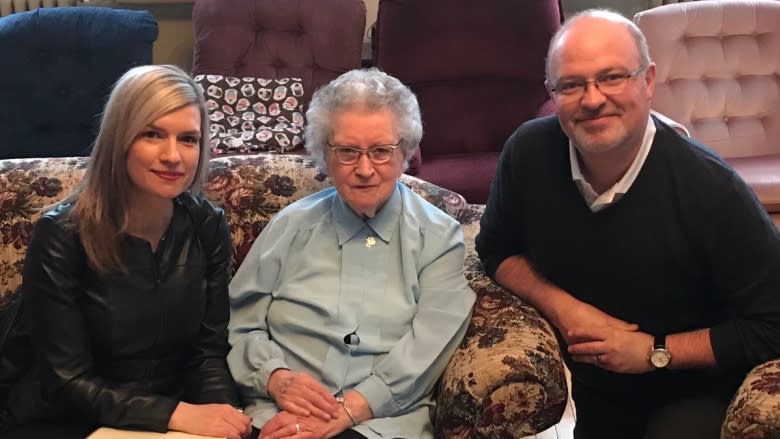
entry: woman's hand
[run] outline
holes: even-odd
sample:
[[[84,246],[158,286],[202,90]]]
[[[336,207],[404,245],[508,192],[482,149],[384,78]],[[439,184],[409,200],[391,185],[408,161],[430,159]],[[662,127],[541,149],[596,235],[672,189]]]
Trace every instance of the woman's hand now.
[[[286,411],[282,411],[266,423],[260,432],[259,439],[326,439],[331,438],[341,433],[353,425],[346,415],[342,415],[335,417],[330,421],[325,421],[319,418],[313,416],[301,417],[294,415]]]
[[[319,382],[307,374],[300,372],[295,372],[285,369],[277,369],[270,376],[267,387],[269,394],[276,403],[278,407],[295,415],[303,417],[314,416],[328,422],[337,415],[340,408],[334,396]]]
[[[227,404],[192,404],[180,402],[171,416],[168,426],[169,430],[181,431],[187,433],[206,436],[223,437],[230,439],[241,439],[248,436],[252,432],[251,418],[243,414],[239,409]]]
[[[264,425],[257,439],[322,439],[322,436],[318,436],[309,428],[305,428],[299,421],[299,417],[287,411],[281,411]],[[325,422],[321,420],[318,422]]]

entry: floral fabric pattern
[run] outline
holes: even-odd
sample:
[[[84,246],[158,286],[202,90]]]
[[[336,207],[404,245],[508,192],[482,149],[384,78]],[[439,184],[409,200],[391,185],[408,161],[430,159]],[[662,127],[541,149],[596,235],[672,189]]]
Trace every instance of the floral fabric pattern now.
[[[435,419],[435,436],[442,438],[515,438],[538,433],[559,422],[565,408],[567,399],[567,387],[563,371],[563,363],[555,336],[550,325],[536,310],[493,282],[485,275],[474,247],[474,240],[479,230],[479,222],[484,205],[467,205],[460,215],[466,246],[465,274],[472,288],[478,296],[473,313],[472,320],[463,341],[443,374]]]
[[[268,79],[249,77],[240,78],[218,75],[196,75],[194,79],[203,90],[211,123],[210,144],[212,155],[241,154],[266,151],[283,153],[303,147],[302,137],[304,121],[302,101],[304,92],[301,78]]]
[[[738,390],[728,408],[721,435],[721,439],[773,439],[780,438],[780,358],[759,365],[750,372]]]
[[[85,171],[88,157],[39,159],[16,159],[0,160],[0,238],[2,242],[0,249],[0,308],[10,301],[17,288],[21,283],[21,274],[25,253],[30,240],[34,224],[41,215],[46,207],[64,198],[81,179]]]
[[[404,174],[401,181],[462,223],[466,246],[465,275],[478,297],[467,334],[444,372],[437,395],[438,406],[435,415],[435,435],[439,438],[514,438],[537,433],[558,422],[565,406],[567,392],[558,345],[549,323],[533,308],[494,283],[485,275],[473,246],[484,206],[467,204],[459,194]],[[232,233],[235,268],[241,263],[255,239],[274,215],[291,202],[331,185],[329,178],[320,172],[307,157],[294,155],[259,154],[248,156],[229,156],[211,159],[204,194],[224,210]],[[45,209],[71,192],[84,174],[88,158],[0,159],[0,313],[21,283],[21,271],[34,223]],[[723,438],[780,438],[780,359],[754,368],[735,396],[723,427]]]

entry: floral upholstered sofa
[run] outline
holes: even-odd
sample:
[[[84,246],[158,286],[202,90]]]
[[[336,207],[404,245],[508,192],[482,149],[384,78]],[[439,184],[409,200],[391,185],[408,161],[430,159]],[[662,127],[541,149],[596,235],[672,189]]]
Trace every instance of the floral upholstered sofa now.
[[[447,368],[438,391],[439,406],[435,421],[437,438],[515,438],[536,433],[558,422],[565,407],[567,392],[562,363],[551,327],[536,311],[491,283],[480,270],[473,248],[473,239],[477,232],[481,206],[468,206],[462,196],[412,177],[403,176],[402,181],[442,209],[463,222],[468,246],[467,275],[479,296],[467,336]],[[331,184],[329,179],[318,171],[304,156],[262,155],[220,157],[211,160],[204,194],[226,211],[234,246],[234,269],[240,265],[255,239],[274,215],[289,203]],[[46,159],[0,160],[0,301],[0,306],[10,301],[21,282],[21,271],[34,223],[41,214],[41,208],[52,204],[69,193],[83,175],[88,158],[50,158]]]
[[[440,438],[517,438],[538,433],[558,422],[566,405],[567,391],[558,344],[549,324],[537,311],[493,283],[483,272],[473,247],[483,206],[467,204],[460,195],[404,174],[401,181],[462,223],[467,247],[464,273],[478,297],[467,335],[445,370],[438,391],[438,406],[435,419],[436,436]],[[240,265],[253,242],[273,215],[289,203],[331,184],[305,157],[281,155],[225,156],[211,160],[205,194],[225,210],[232,233],[234,248],[234,269]],[[21,271],[34,223],[41,214],[41,209],[64,197],[82,177],[88,158],[50,158],[46,159],[0,160],[0,309],[14,297],[21,282]],[[724,428],[724,438],[761,438],[780,437],[780,359],[760,366],[751,373],[732,403]]]

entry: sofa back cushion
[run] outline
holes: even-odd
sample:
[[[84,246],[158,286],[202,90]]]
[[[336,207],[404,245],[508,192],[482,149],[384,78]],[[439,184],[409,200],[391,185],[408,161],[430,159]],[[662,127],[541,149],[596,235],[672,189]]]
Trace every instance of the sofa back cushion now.
[[[221,157],[211,160],[204,194],[217,205],[224,209],[231,231],[234,250],[233,272],[240,265],[256,238],[274,215],[288,204],[314,192],[331,186],[331,180],[318,170],[312,161],[304,156],[269,154]],[[21,282],[22,267],[34,224],[46,208],[64,197],[73,190],[85,172],[88,158],[65,158],[0,160],[0,235],[2,242],[0,249],[0,306],[7,302]],[[460,195],[405,174],[400,180],[438,207],[457,219],[467,203]]]

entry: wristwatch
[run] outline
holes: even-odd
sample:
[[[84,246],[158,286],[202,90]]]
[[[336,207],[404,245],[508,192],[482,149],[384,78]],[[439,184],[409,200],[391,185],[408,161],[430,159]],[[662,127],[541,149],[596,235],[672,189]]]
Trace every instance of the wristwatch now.
[[[655,335],[654,340],[653,348],[650,353],[649,360],[650,364],[657,369],[664,369],[671,363],[671,355],[666,346],[666,335]]]

